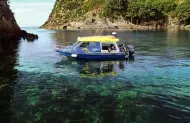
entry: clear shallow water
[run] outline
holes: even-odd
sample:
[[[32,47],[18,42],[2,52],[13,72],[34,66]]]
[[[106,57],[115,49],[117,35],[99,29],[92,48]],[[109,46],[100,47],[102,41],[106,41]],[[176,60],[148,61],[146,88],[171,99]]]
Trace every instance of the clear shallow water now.
[[[11,41],[1,41],[0,48],[1,53],[0,56],[0,122],[32,122],[39,122],[86,123],[190,123],[190,36],[190,32],[142,31],[122,31],[118,32],[122,42],[134,45],[137,51],[133,60],[119,61],[106,61],[98,62],[92,61],[90,62],[69,60],[54,52],[53,45],[61,43],[74,42],[78,36],[82,36],[95,34],[95,31],[54,31],[30,28],[25,28],[29,32],[37,33],[40,37],[38,41],[31,42],[21,41],[17,43],[11,43]],[[110,31],[104,31],[103,34],[110,34]]]

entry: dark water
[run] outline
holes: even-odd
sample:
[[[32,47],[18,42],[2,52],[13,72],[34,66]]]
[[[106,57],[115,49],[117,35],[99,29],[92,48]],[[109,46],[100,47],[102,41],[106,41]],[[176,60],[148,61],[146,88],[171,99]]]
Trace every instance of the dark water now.
[[[0,46],[0,123],[31,123],[35,122],[40,123],[46,122],[65,123],[190,123],[190,32],[144,31],[122,31],[118,32],[122,42],[134,45],[137,51],[133,60],[119,61],[104,61],[98,62],[92,61],[90,62],[69,60],[54,52],[53,45],[61,43],[74,42],[78,36],[91,35],[96,31],[53,31],[38,29],[26,28],[27,31],[39,34],[39,40],[32,42],[22,41],[18,42],[12,41],[1,41]],[[102,33],[105,34],[110,34],[109,30]]]

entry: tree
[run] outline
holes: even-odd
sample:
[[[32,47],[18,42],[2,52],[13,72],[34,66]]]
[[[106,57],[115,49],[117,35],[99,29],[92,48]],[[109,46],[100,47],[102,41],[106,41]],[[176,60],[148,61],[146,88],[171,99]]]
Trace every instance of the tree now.
[[[106,0],[106,2],[103,11],[104,9],[103,15],[106,17],[116,18],[120,16],[122,16],[126,13],[128,5],[128,1],[126,0]]]
[[[186,0],[188,1],[185,1],[185,2],[178,5],[176,9],[177,16],[181,22],[181,23],[186,24],[184,25],[190,24],[189,20],[190,22],[190,1]]]

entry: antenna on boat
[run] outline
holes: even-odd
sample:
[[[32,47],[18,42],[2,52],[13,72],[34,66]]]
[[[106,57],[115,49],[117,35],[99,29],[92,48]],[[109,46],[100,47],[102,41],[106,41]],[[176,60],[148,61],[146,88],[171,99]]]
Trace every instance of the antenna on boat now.
[[[99,28],[97,28],[95,35],[97,34],[98,36],[100,36],[104,29],[105,29],[105,25],[103,28]],[[98,35],[97,32],[98,34],[98,30],[100,29],[100,33]],[[99,21],[99,23],[100,23],[100,22]]]
[[[97,30],[96,28],[95,37],[97,33],[99,28]]]
[[[100,36],[105,27],[103,27],[100,32],[99,35]]]

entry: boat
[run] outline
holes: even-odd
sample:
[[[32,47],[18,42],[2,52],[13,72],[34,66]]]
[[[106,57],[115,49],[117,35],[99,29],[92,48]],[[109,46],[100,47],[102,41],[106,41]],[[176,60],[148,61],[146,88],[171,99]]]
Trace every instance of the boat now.
[[[74,58],[78,60],[82,59],[85,60],[116,60],[125,59],[133,55],[135,51],[133,46],[129,45],[125,46],[124,44],[118,45],[118,42],[121,40],[114,35],[110,35],[106,36],[92,36],[82,37],[78,37],[77,41],[73,44],[69,46],[64,46],[56,45],[55,48],[56,52],[60,53],[62,55],[70,58]]]

